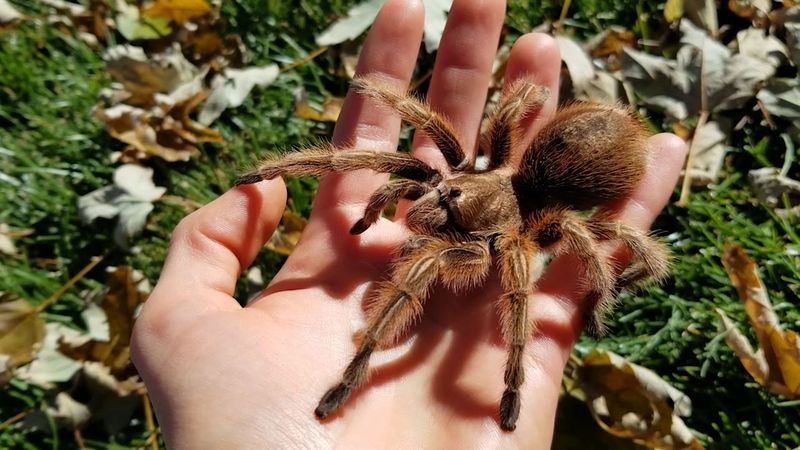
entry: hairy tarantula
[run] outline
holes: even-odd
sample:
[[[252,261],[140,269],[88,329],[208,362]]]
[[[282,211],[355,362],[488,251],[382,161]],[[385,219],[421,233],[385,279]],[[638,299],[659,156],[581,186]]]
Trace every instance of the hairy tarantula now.
[[[595,333],[603,332],[603,315],[621,287],[648,278],[662,278],[667,270],[667,250],[660,242],[601,213],[588,217],[578,214],[629,194],[642,178],[648,158],[647,131],[628,110],[618,107],[578,102],[561,109],[526,148],[518,167],[511,159],[512,150],[519,148],[521,136],[520,118],[542,105],[550,95],[547,89],[524,80],[513,82],[489,118],[481,142],[489,156],[488,168],[479,171],[465,153],[449,121],[410,95],[396,92],[378,79],[366,77],[353,80],[356,91],[389,106],[435,142],[451,169],[446,175],[409,154],[362,150],[335,151],[331,146],[309,148],[267,161],[237,180],[237,186],[285,175],[317,175],[365,168],[397,176],[372,194],[363,217],[353,225],[350,234],[361,234],[377,221],[387,205],[402,198],[414,201],[407,210],[406,224],[414,234],[402,245],[390,279],[380,284],[355,356],[345,369],[340,382],[325,393],[314,412],[321,419],[342,405],[367,378],[368,362],[374,350],[395,340],[411,322],[419,317],[431,284],[438,278],[457,289],[472,286],[483,280],[495,260],[504,294],[497,300],[503,336],[509,348],[504,377],[506,387],[499,406],[500,425],[506,430],[514,430],[519,415],[523,349],[533,330],[527,301],[536,281],[536,255],[570,252],[579,260],[585,272],[588,328]],[[619,240],[627,246],[634,260],[618,279],[611,263],[599,252],[598,241]]]

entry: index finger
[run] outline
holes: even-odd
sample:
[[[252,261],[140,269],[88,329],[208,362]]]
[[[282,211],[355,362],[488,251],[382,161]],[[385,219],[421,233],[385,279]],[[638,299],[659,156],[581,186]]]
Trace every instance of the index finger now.
[[[363,46],[356,71],[356,76],[372,75],[380,78],[400,92],[406,91],[415,66],[422,36],[424,12],[421,0],[388,0],[381,9]],[[341,149],[356,148],[363,150],[396,151],[401,119],[381,105],[358,94],[351,89],[348,93],[334,131],[333,144]],[[366,202],[373,191],[388,180],[388,174],[358,172],[348,173],[330,173],[321,180],[314,209],[318,211],[338,205],[358,205]]]

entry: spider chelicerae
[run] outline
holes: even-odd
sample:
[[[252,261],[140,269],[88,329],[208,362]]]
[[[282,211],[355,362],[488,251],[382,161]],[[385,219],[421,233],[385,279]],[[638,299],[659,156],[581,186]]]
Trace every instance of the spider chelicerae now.
[[[390,279],[379,284],[355,355],[344,371],[341,380],[324,394],[314,413],[322,419],[341,406],[366,379],[371,353],[395,341],[420,314],[431,286],[438,279],[456,290],[480,284],[495,262],[503,291],[497,302],[502,332],[509,351],[504,375],[505,387],[499,406],[500,426],[513,431],[520,411],[520,388],[524,380],[522,360],[525,343],[530,339],[535,319],[528,316],[528,299],[535,286],[540,254],[573,253],[585,270],[587,326],[596,335],[604,332],[603,317],[620,288],[648,278],[660,279],[667,273],[668,253],[663,243],[617,221],[609,213],[580,214],[629,194],[642,178],[648,161],[647,132],[639,120],[623,107],[577,102],[562,108],[525,149],[519,149],[522,133],[520,121],[528,113],[542,106],[549,96],[548,89],[525,80],[512,82],[488,119],[480,143],[488,156],[488,167],[479,170],[465,152],[447,119],[413,96],[395,91],[377,77],[363,77],[353,80],[355,90],[394,109],[405,120],[430,137],[439,148],[449,167],[449,174],[435,169],[410,154],[354,149],[339,151],[330,146],[311,147],[266,161],[237,180],[237,186],[285,175],[314,175],[368,168],[396,176],[372,194],[362,218],[351,227],[350,234],[361,234],[379,219],[386,206],[403,198],[413,201],[406,211],[406,225],[413,233],[399,250]],[[612,264],[599,247],[599,241],[620,240],[631,252],[632,264],[617,278]],[[519,164],[511,158],[515,151],[523,154]]]

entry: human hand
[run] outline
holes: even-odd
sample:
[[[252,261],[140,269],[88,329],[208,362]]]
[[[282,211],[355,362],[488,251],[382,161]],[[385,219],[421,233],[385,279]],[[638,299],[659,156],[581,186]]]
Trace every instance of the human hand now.
[[[347,232],[360,217],[370,194],[387,180],[385,174],[355,172],[327,175],[320,184],[311,219],[295,251],[259,298],[242,309],[232,296],[240,272],[248,266],[277,226],[285,207],[286,193],[281,179],[237,187],[184,219],[175,231],[169,253],[159,281],[139,317],[133,337],[133,359],[149,389],[167,443],[173,448],[396,447],[403,448],[550,447],[563,367],[582,325],[581,272],[569,255],[555,259],[545,271],[530,302],[530,316],[536,319],[537,329],[527,344],[521,415],[515,432],[503,432],[498,425],[497,408],[504,387],[503,374],[506,351],[499,334],[494,304],[501,290],[493,277],[482,288],[458,295],[437,291],[429,298],[424,315],[406,342],[371,357],[371,379],[331,418],[319,422],[312,413],[323,393],[339,379],[354,350],[353,335],[363,327],[363,297],[371,283],[384,277],[393,252],[409,234],[401,221],[382,220],[358,237]],[[502,1],[456,0],[450,13],[428,92],[428,102],[452,121],[465,149],[474,149],[504,12]],[[423,12],[420,0],[387,0],[364,45],[358,68],[359,74],[378,74],[402,91],[409,84],[422,34]],[[620,221],[644,231],[668,199],[683,161],[686,146],[673,135],[657,135],[649,143],[654,150],[645,179],[631,197],[611,206]],[[396,114],[350,92],[333,136],[336,145],[396,151],[400,124]],[[511,51],[505,82],[525,76],[557,93],[560,59],[556,43],[546,35],[532,34],[520,38]],[[443,167],[442,158],[429,139],[417,135],[412,153],[433,165]],[[527,140],[553,116],[557,101],[554,95],[528,124]],[[607,251],[625,259],[625,252],[608,244]]]

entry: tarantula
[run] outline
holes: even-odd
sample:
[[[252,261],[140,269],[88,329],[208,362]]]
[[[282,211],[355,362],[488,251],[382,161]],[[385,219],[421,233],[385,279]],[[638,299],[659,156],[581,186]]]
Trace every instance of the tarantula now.
[[[319,175],[367,168],[397,176],[372,194],[362,218],[353,225],[350,234],[360,234],[377,222],[386,206],[401,199],[413,200],[406,214],[406,225],[414,233],[401,247],[390,279],[379,284],[357,351],[337,384],[325,393],[314,412],[320,420],[341,406],[366,379],[369,359],[375,349],[393,342],[420,315],[430,287],[439,278],[453,288],[466,288],[482,281],[495,260],[503,292],[497,302],[503,337],[509,348],[504,377],[506,387],[499,404],[500,426],[507,431],[515,429],[520,407],[520,387],[524,380],[522,361],[524,347],[533,330],[528,314],[528,298],[536,283],[537,254],[570,252],[582,263],[586,280],[587,321],[591,332],[603,332],[603,315],[621,287],[648,278],[661,278],[667,271],[667,252],[662,243],[601,213],[588,217],[578,214],[629,194],[642,178],[648,160],[647,132],[638,119],[624,108],[588,103],[574,103],[560,110],[525,150],[518,166],[511,160],[512,150],[520,150],[521,118],[547,101],[548,89],[523,80],[512,83],[488,119],[481,141],[488,158],[488,167],[479,171],[465,152],[448,120],[411,95],[397,92],[373,76],[354,79],[354,90],[394,109],[405,120],[430,137],[440,149],[451,171],[444,174],[409,154],[362,150],[335,151],[332,146],[312,147],[268,161],[237,179],[237,186],[285,175]],[[619,240],[630,250],[633,262],[617,280],[612,264],[599,252],[598,241]]]

